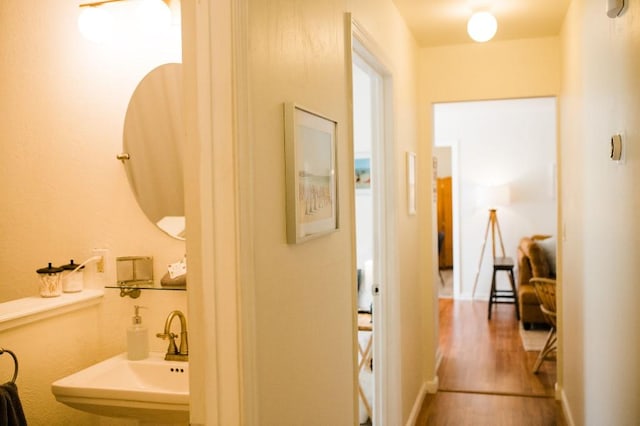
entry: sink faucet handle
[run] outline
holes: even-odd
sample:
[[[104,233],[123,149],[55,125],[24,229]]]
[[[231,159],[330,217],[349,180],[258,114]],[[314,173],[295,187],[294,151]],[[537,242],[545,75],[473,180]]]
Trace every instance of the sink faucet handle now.
[[[170,333],[158,333],[157,332],[156,337],[160,338],[164,340],[171,339],[178,337],[178,335],[172,332],[168,332]]]
[[[169,339],[169,345],[167,351],[168,354],[176,354],[178,353],[178,349],[175,342],[175,338],[179,336],[178,335],[171,332],[167,333],[158,333],[155,335],[159,338],[161,338],[164,340]]]

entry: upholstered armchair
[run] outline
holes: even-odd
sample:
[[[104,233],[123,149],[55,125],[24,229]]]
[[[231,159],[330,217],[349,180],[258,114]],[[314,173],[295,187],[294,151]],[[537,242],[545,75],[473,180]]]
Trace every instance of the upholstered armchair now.
[[[542,278],[555,278],[555,239],[549,236],[537,235],[533,235],[535,236],[522,238],[518,247],[518,295],[521,319],[525,328],[530,328],[532,324],[546,324],[547,321],[540,308],[540,302],[536,294],[534,286],[530,282],[531,277]]]

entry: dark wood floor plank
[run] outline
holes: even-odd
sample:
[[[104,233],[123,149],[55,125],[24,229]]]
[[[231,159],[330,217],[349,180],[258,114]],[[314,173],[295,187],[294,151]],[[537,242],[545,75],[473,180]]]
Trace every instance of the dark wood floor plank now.
[[[417,426],[441,426],[445,425],[468,426],[566,426],[562,420],[561,411],[558,403],[553,398],[526,397],[480,394],[449,392],[438,392],[432,399],[428,415],[418,421]]]
[[[553,398],[556,377],[555,362],[545,362],[537,375],[530,373],[538,352],[525,352],[520,341],[519,327],[511,305],[498,305],[493,312],[492,319],[487,321],[487,303],[475,301],[455,301],[451,299],[440,299],[440,347],[443,357],[438,371],[440,390],[437,394],[426,396],[416,426],[465,425],[481,426],[486,425],[567,426],[562,417],[560,406]]]
[[[521,343],[518,324],[511,305],[497,305],[491,320],[487,320],[486,315],[487,303],[476,301],[454,301],[450,299],[441,299],[440,330],[440,347],[443,357],[439,370],[440,389],[452,390],[487,391],[538,396],[542,395],[553,396],[556,377],[554,363],[544,363],[538,375],[530,374],[538,352],[525,352]]]

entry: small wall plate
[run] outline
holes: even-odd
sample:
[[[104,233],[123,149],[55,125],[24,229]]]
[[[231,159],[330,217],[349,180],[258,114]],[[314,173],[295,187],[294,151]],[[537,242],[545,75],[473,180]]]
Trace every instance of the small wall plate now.
[[[620,161],[622,157],[622,137],[620,134],[616,134],[611,137],[611,139],[610,158],[615,161]]]

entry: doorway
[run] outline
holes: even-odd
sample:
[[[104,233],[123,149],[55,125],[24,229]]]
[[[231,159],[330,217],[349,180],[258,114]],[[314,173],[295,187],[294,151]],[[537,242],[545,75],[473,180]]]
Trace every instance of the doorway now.
[[[358,292],[359,331],[358,338],[360,348],[359,361],[359,424],[382,425],[387,424],[389,382],[386,374],[388,370],[387,337],[386,293],[385,284],[391,281],[386,278],[392,273],[393,266],[387,252],[389,236],[393,229],[387,206],[391,188],[387,181],[393,175],[390,171],[389,152],[391,148],[387,138],[390,109],[387,105],[389,94],[389,78],[383,67],[358,39],[354,36],[352,58],[353,113],[355,192],[356,254],[359,281]],[[366,320],[370,325],[367,331]]]
[[[493,267],[491,246],[499,244],[498,238],[487,241],[486,231],[489,217],[488,189],[507,189],[508,195],[496,206],[505,253],[515,261],[517,274],[517,248],[522,237],[543,234],[557,236],[557,206],[555,169],[557,146],[557,106],[555,97],[487,101],[479,101],[438,104],[433,105],[434,129],[434,154],[441,147],[451,147],[451,164],[453,219],[454,289],[453,300],[440,299],[440,348],[443,358],[438,371],[443,389],[470,392],[497,393],[524,393],[521,389],[488,382],[485,377],[469,381],[473,374],[480,373],[490,376],[494,373],[487,365],[501,366],[504,371],[522,371],[519,377],[527,380],[527,386],[541,385],[546,397],[554,387],[548,380],[555,380],[555,364],[549,376],[534,375],[531,371],[535,358],[527,347],[521,326],[516,319],[513,305],[500,305],[491,320],[487,321],[487,307]],[[464,330],[465,342],[475,342],[470,348],[479,348],[481,344],[490,343],[499,350],[486,352],[491,359],[480,360],[478,353],[469,350],[451,353],[448,333],[456,334]],[[514,354],[519,353],[520,370],[506,368],[499,351],[506,351],[515,360]],[[498,288],[509,288],[505,274],[496,278]],[[460,353],[472,353],[466,360]],[[481,390],[477,384],[487,385]],[[451,368],[455,359],[456,369]],[[484,252],[485,243],[489,246]]]
[[[454,102],[433,105],[434,129],[434,153],[442,146],[451,148],[452,203],[453,207],[453,299],[488,300],[492,268],[490,247],[481,255],[488,214],[484,199],[488,188],[507,186],[509,194],[507,204],[500,207],[497,213],[507,256],[517,259],[517,246],[522,237],[537,234],[557,235],[555,176],[556,152],[556,97],[484,101]],[[477,288],[473,293],[477,277]]]

